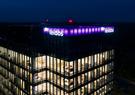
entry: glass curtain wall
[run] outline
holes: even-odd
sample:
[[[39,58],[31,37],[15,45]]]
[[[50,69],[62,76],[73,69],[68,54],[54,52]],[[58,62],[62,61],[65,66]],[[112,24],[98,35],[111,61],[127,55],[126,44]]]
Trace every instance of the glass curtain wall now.
[[[2,83],[2,87],[3,91],[5,90],[3,89],[7,89],[8,90],[2,93],[4,93],[8,94],[6,93],[11,92],[10,94],[13,95],[25,95],[32,94],[30,86],[32,83],[32,75],[31,68],[32,70],[31,63],[31,57],[28,56],[24,54],[18,53],[20,52],[13,51],[13,50],[2,47],[0,47],[0,74],[3,79]]]
[[[108,92],[112,88],[108,89],[108,84],[113,81],[113,67],[114,63],[113,62],[113,58],[114,50],[109,50],[107,51],[101,52],[90,56],[79,59],[72,61],[64,61],[63,59],[59,59],[51,56],[42,56],[42,57],[44,61],[42,61],[47,63],[43,65],[47,66],[46,67],[46,77],[44,77],[44,71],[40,71],[38,74],[38,77],[43,80],[41,77],[47,78],[45,79],[47,80],[46,84],[42,85],[42,83],[40,84],[36,87],[36,91],[43,92],[45,92],[41,89],[43,89],[48,92],[49,94],[58,95],[79,95],[92,94],[97,95],[98,93],[103,95]],[[40,61],[39,63],[38,61],[36,66],[40,66]],[[43,66],[40,67],[42,68],[38,67],[37,68],[43,69]],[[48,89],[44,89],[45,87]],[[40,59],[41,57],[41,56],[39,57]]]
[[[110,50],[101,52],[82,58],[71,61],[66,61],[63,59],[57,58],[52,56],[42,55],[41,55],[37,57],[28,56],[24,54],[2,47],[0,47],[0,77],[3,81],[0,82],[0,91],[3,91],[3,93],[7,93],[7,92],[12,95],[38,95],[47,93],[51,95],[85,95],[89,94],[98,95],[103,95],[108,92],[111,91],[113,84],[113,71],[114,61],[113,63],[114,55],[114,49]]]

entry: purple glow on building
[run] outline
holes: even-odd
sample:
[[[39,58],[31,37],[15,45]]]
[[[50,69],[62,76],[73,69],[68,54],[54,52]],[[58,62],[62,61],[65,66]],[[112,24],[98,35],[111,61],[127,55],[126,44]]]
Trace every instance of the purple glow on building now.
[[[82,32],[84,35],[85,30],[86,29],[82,28]]]
[[[74,34],[77,34],[77,29],[74,29]]]
[[[68,35],[68,30],[66,28],[64,31],[65,36],[66,35]]]
[[[81,34],[81,29],[78,29],[78,34]]]
[[[98,26],[98,32],[102,31],[101,30]]]
[[[102,33],[110,33],[114,32],[114,27],[110,26],[104,26],[98,27],[100,26],[96,27],[95,26],[93,27],[85,27],[71,28],[51,28],[47,27],[43,28],[44,33],[47,33],[51,35],[60,36],[67,36],[82,35],[90,34],[93,33],[91,34]]]
[[[70,32],[70,34],[73,34],[73,29],[71,29]]]
[[[86,31],[87,34],[88,32],[88,28],[87,27],[85,31]]]
[[[95,28],[95,32],[97,32],[97,28]]]
[[[94,28],[92,28],[92,34],[94,32]]]
[[[89,28],[89,33],[91,33],[91,28]]]

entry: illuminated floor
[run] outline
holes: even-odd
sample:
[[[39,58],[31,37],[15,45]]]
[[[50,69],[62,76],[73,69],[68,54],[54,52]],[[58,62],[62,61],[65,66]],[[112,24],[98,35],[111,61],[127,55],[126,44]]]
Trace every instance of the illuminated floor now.
[[[96,95],[104,95],[110,91],[112,91],[111,90],[113,86],[113,67],[114,63],[113,60],[114,54],[114,50],[111,50],[105,51],[92,55],[82,58],[71,61],[66,61],[63,59],[56,58],[52,56],[41,55],[41,53],[39,57],[31,57],[9,49],[2,47],[0,47],[0,74],[2,78],[2,80],[0,83],[0,89],[4,92],[2,93],[7,93],[7,92],[12,95],[16,95],[14,94],[21,95],[31,95],[35,94],[38,95],[49,92],[48,93],[47,95],[89,95],[87,94]]]

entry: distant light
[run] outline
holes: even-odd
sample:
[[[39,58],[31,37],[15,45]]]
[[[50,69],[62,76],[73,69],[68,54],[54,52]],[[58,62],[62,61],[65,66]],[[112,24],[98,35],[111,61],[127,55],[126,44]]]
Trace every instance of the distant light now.
[[[46,19],[45,22],[48,22],[50,20]]]

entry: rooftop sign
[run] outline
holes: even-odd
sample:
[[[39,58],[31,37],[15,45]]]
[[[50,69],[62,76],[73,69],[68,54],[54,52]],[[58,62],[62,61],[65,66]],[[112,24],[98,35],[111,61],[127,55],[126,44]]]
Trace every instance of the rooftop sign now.
[[[85,27],[71,28],[56,28],[44,27],[43,29],[44,33],[47,33],[51,35],[60,36],[74,36],[77,35],[75,36],[80,35],[86,35],[100,33],[110,33],[114,32],[114,27],[110,26],[104,26],[106,27],[102,26],[98,27],[99,26],[95,27]]]

